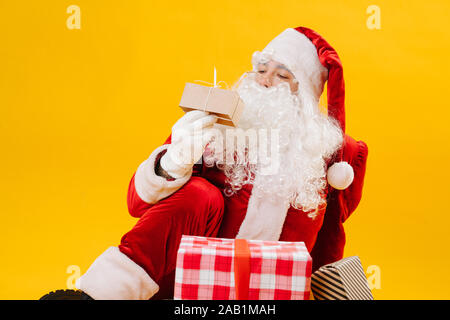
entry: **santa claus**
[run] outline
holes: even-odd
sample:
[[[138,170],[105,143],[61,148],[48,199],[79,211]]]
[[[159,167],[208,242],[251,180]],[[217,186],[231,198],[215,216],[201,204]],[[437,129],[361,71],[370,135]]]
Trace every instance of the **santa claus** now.
[[[245,108],[236,128],[217,126],[215,116],[202,111],[190,111],[176,122],[168,139],[159,147],[138,167],[129,184],[128,206],[131,216],[140,218],[137,224],[123,236],[118,247],[110,247],[98,257],[76,283],[77,291],[57,291],[46,295],[42,299],[155,299],[172,297],[177,249],[182,235],[290,241],[303,241],[313,257],[313,270],[342,258],[345,241],[343,223],[356,208],[361,198],[368,149],[364,142],[356,141],[345,134],[344,95],[344,82],[341,62],[335,51],[318,33],[303,27],[285,29],[260,52],[254,52],[252,59],[253,69],[234,87],[245,104]],[[328,98],[327,115],[319,109],[319,100],[327,80]],[[230,143],[236,139],[245,143]]]

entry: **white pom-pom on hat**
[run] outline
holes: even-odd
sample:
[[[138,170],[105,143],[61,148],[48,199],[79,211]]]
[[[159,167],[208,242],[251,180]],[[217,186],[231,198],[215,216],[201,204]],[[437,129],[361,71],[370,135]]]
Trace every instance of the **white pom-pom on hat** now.
[[[353,181],[354,177],[354,171],[352,167],[348,163],[343,161],[344,162],[339,162],[335,163],[331,166],[329,168],[327,172],[327,179],[329,184],[334,188],[339,190],[343,190],[350,186]]]

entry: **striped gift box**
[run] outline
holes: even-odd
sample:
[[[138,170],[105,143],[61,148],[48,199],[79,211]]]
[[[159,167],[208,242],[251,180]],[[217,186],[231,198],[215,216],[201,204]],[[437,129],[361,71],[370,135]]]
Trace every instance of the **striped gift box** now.
[[[362,265],[358,256],[351,256],[330,264],[323,266],[313,273],[311,280],[311,290],[315,299],[320,300],[374,300],[366,278]]]
[[[174,299],[193,300],[308,300],[310,296],[310,286],[312,261],[304,242],[265,241],[259,240],[227,239],[183,235],[181,241],[177,255],[174,295]]]

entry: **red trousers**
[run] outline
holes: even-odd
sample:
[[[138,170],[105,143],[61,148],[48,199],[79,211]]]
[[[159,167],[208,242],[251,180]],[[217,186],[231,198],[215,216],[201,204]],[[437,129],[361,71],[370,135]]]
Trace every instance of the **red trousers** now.
[[[224,200],[221,191],[215,186],[203,178],[194,176],[176,192],[169,197],[165,198],[150,206],[140,218],[136,225],[122,237],[119,250],[144,269],[148,274],[159,286],[161,290],[151,299],[165,299],[173,297],[173,291],[175,275],[176,257],[182,234],[212,237],[217,236],[224,212]]]

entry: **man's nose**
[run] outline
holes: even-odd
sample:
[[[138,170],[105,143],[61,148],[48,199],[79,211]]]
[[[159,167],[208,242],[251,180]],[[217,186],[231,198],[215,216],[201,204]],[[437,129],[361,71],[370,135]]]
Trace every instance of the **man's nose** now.
[[[272,82],[269,76],[265,74],[266,75],[260,75],[259,80],[260,85],[265,86],[267,88],[268,88],[272,86]]]

